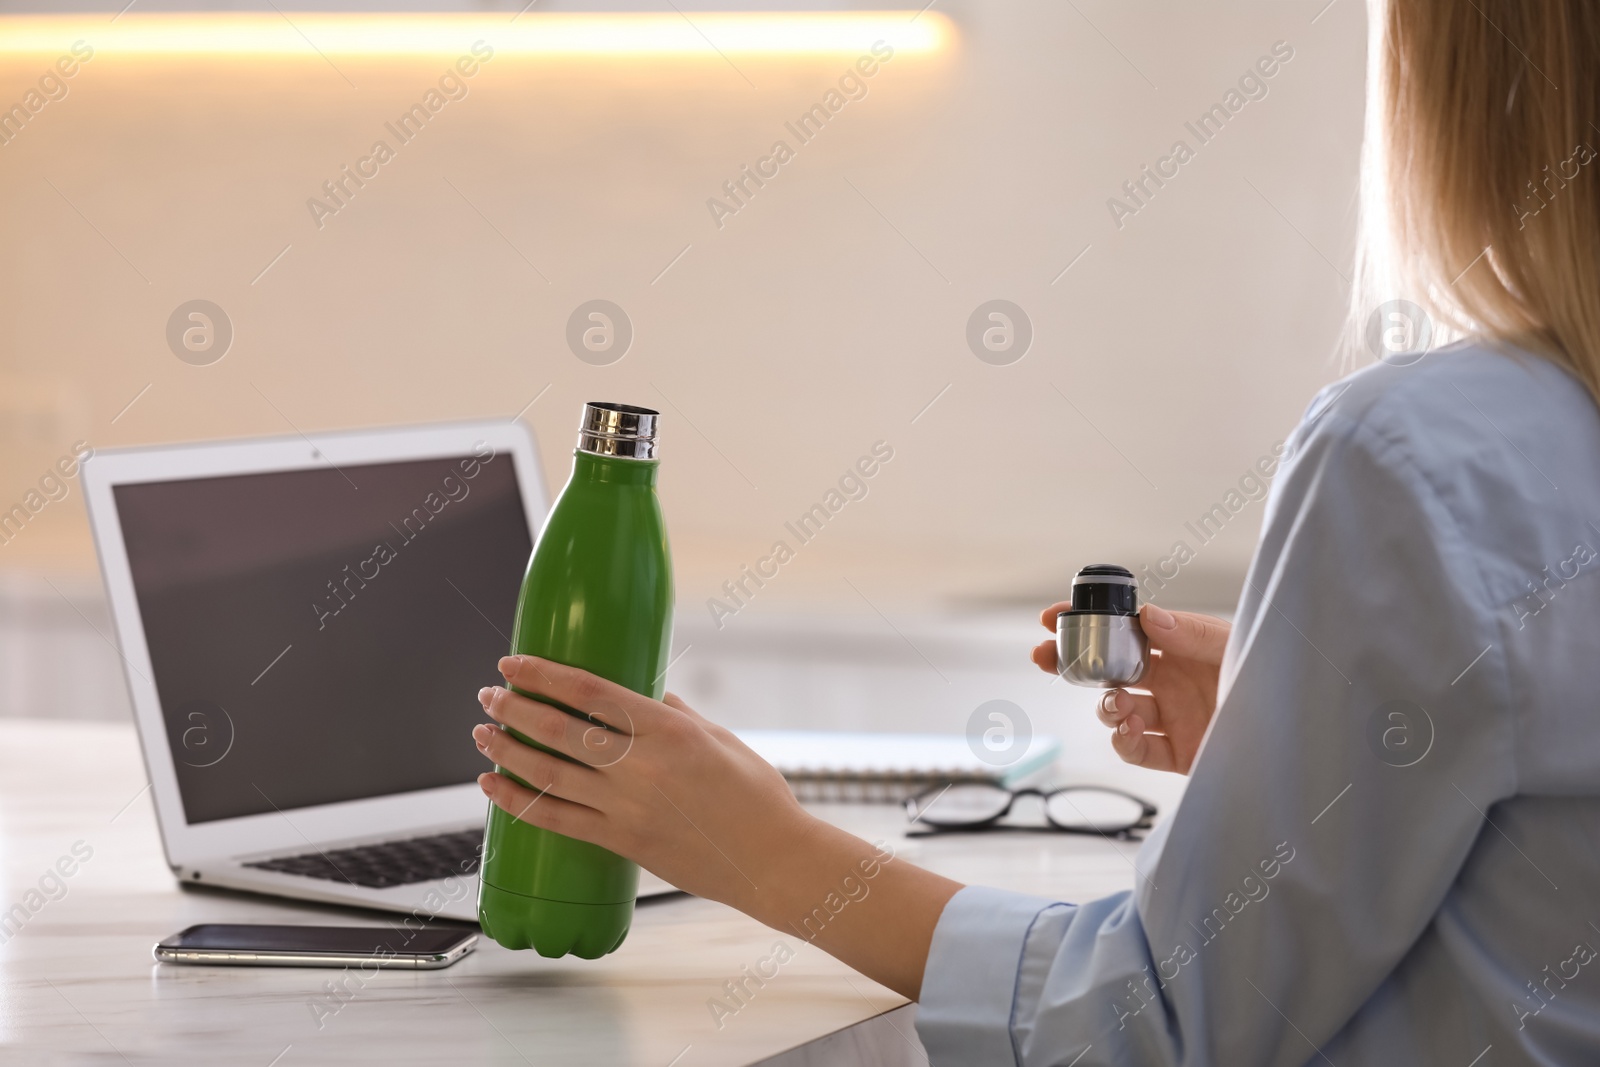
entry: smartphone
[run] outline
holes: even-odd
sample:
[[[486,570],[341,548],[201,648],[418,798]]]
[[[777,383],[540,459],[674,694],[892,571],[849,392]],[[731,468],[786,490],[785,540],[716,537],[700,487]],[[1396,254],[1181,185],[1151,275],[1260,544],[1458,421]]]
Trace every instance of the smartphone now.
[[[374,963],[378,966],[412,969],[435,969],[449,966],[474,949],[480,936],[476,929],[444,924],[413,930],[382,926],[356,927],[233,924],[199,924],[165,939],[154,946],[154,958],[167,963],[307,967],[338,967]]]

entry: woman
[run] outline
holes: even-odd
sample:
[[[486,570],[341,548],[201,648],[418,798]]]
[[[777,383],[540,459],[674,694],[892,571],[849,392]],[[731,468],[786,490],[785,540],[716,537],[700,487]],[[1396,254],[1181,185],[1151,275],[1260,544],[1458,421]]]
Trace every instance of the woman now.
[[[1113,693],[1100,712],[1123,759],[1192,776],[1181,804],[1142,847],[1134,891],[1071,904],[957,884],[901,861],[875,865],[874,891],[820,929],[817,945],[921,1004],[918,1026],[934,1064],[1495,1064],[1600,1062],[1600,656],[1600,193],[1592,146],[1600,145],[1600,5],[1584,0],[1376,0],[1367,214],[1388,236],[1363,252],[1364,308],[1406,294],[1472,339],[1441,350],[1382,361],[1323,391],[1291,438],[1233,625],[1145,606],[1143,624],[1158,654],[1147,693]],[[487,757],[548,790],[542,798],[495,773],[481,779],[491,801],[535,824],[616,850],[682,887],[788,930],[876,850],[804,813],[774,769],[674,697],[659,704],[567,667],[516,657],[500,665],[511,685],[634,726],[631,757],[605,769],[586,766],[581,722],[500,688],[482,693],[490,716],[581,762],[561,762],[485,725],[474,732]],[[1054,670],[1049,641],[1033,657]]]

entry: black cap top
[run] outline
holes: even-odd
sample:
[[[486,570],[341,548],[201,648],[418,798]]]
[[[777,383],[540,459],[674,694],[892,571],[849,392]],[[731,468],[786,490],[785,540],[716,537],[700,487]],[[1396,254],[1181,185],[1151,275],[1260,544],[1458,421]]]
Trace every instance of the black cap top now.
[[[1136,615],[1138,611],[1137,585],[1130,570],[1118,565],[1106,564],[1094,564],[1082,568],[1074,579],[1072,589],[1072,613],[1123,615]]]

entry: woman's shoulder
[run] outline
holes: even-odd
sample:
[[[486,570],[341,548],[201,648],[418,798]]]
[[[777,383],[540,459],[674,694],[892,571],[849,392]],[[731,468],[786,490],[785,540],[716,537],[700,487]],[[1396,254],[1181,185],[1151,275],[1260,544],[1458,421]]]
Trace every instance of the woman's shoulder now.
[[[1552,361],[1514,348],[1501,348],[1470,340],[1429,352],[1409,354],[1365,367],[1322,389],[1309,407],[1301,425],[1307,428],[1329,414],[1338,415],[1332,422],[1410,444],[1424,455],[1483,452],[1483,432],[1489,432],[1498,446],[1532,446],[1540,452],[1560,434],[1569,446],[1584,437],[1600,442],[1600,411],[1580,381]]]
[[[1600,530],[1588,524],[1589,516],[1600,516],[1600,410],[1578,379],[1546,358],[1469,340],[1420,356],[1373,364],[1320,391],[1289,441],[1291,464],[1343,468],[1400,479],[1433,499],[1445,530],[1418,531],[1460,539],[1477,562],[1491,598],[1497,600],[1522,593],[1528,576],[1579,545],[1600,547]]]

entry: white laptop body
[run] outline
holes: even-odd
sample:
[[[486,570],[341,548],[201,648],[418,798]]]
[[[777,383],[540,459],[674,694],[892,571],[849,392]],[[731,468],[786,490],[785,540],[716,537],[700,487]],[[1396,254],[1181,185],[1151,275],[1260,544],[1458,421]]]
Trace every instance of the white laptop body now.
[[[98,452],[83,465],[83,484],[168,863],[179,880],[463,921],[476,920],[476,855],[487,803],[473,780],[487,766],[469,736],[482,717],[475,691],[498,680],[496,661],[507,649],[522,571],[548,507],[533,440],[521,423],[503,420]],[[644,874],[641,895],[671,890]]]

